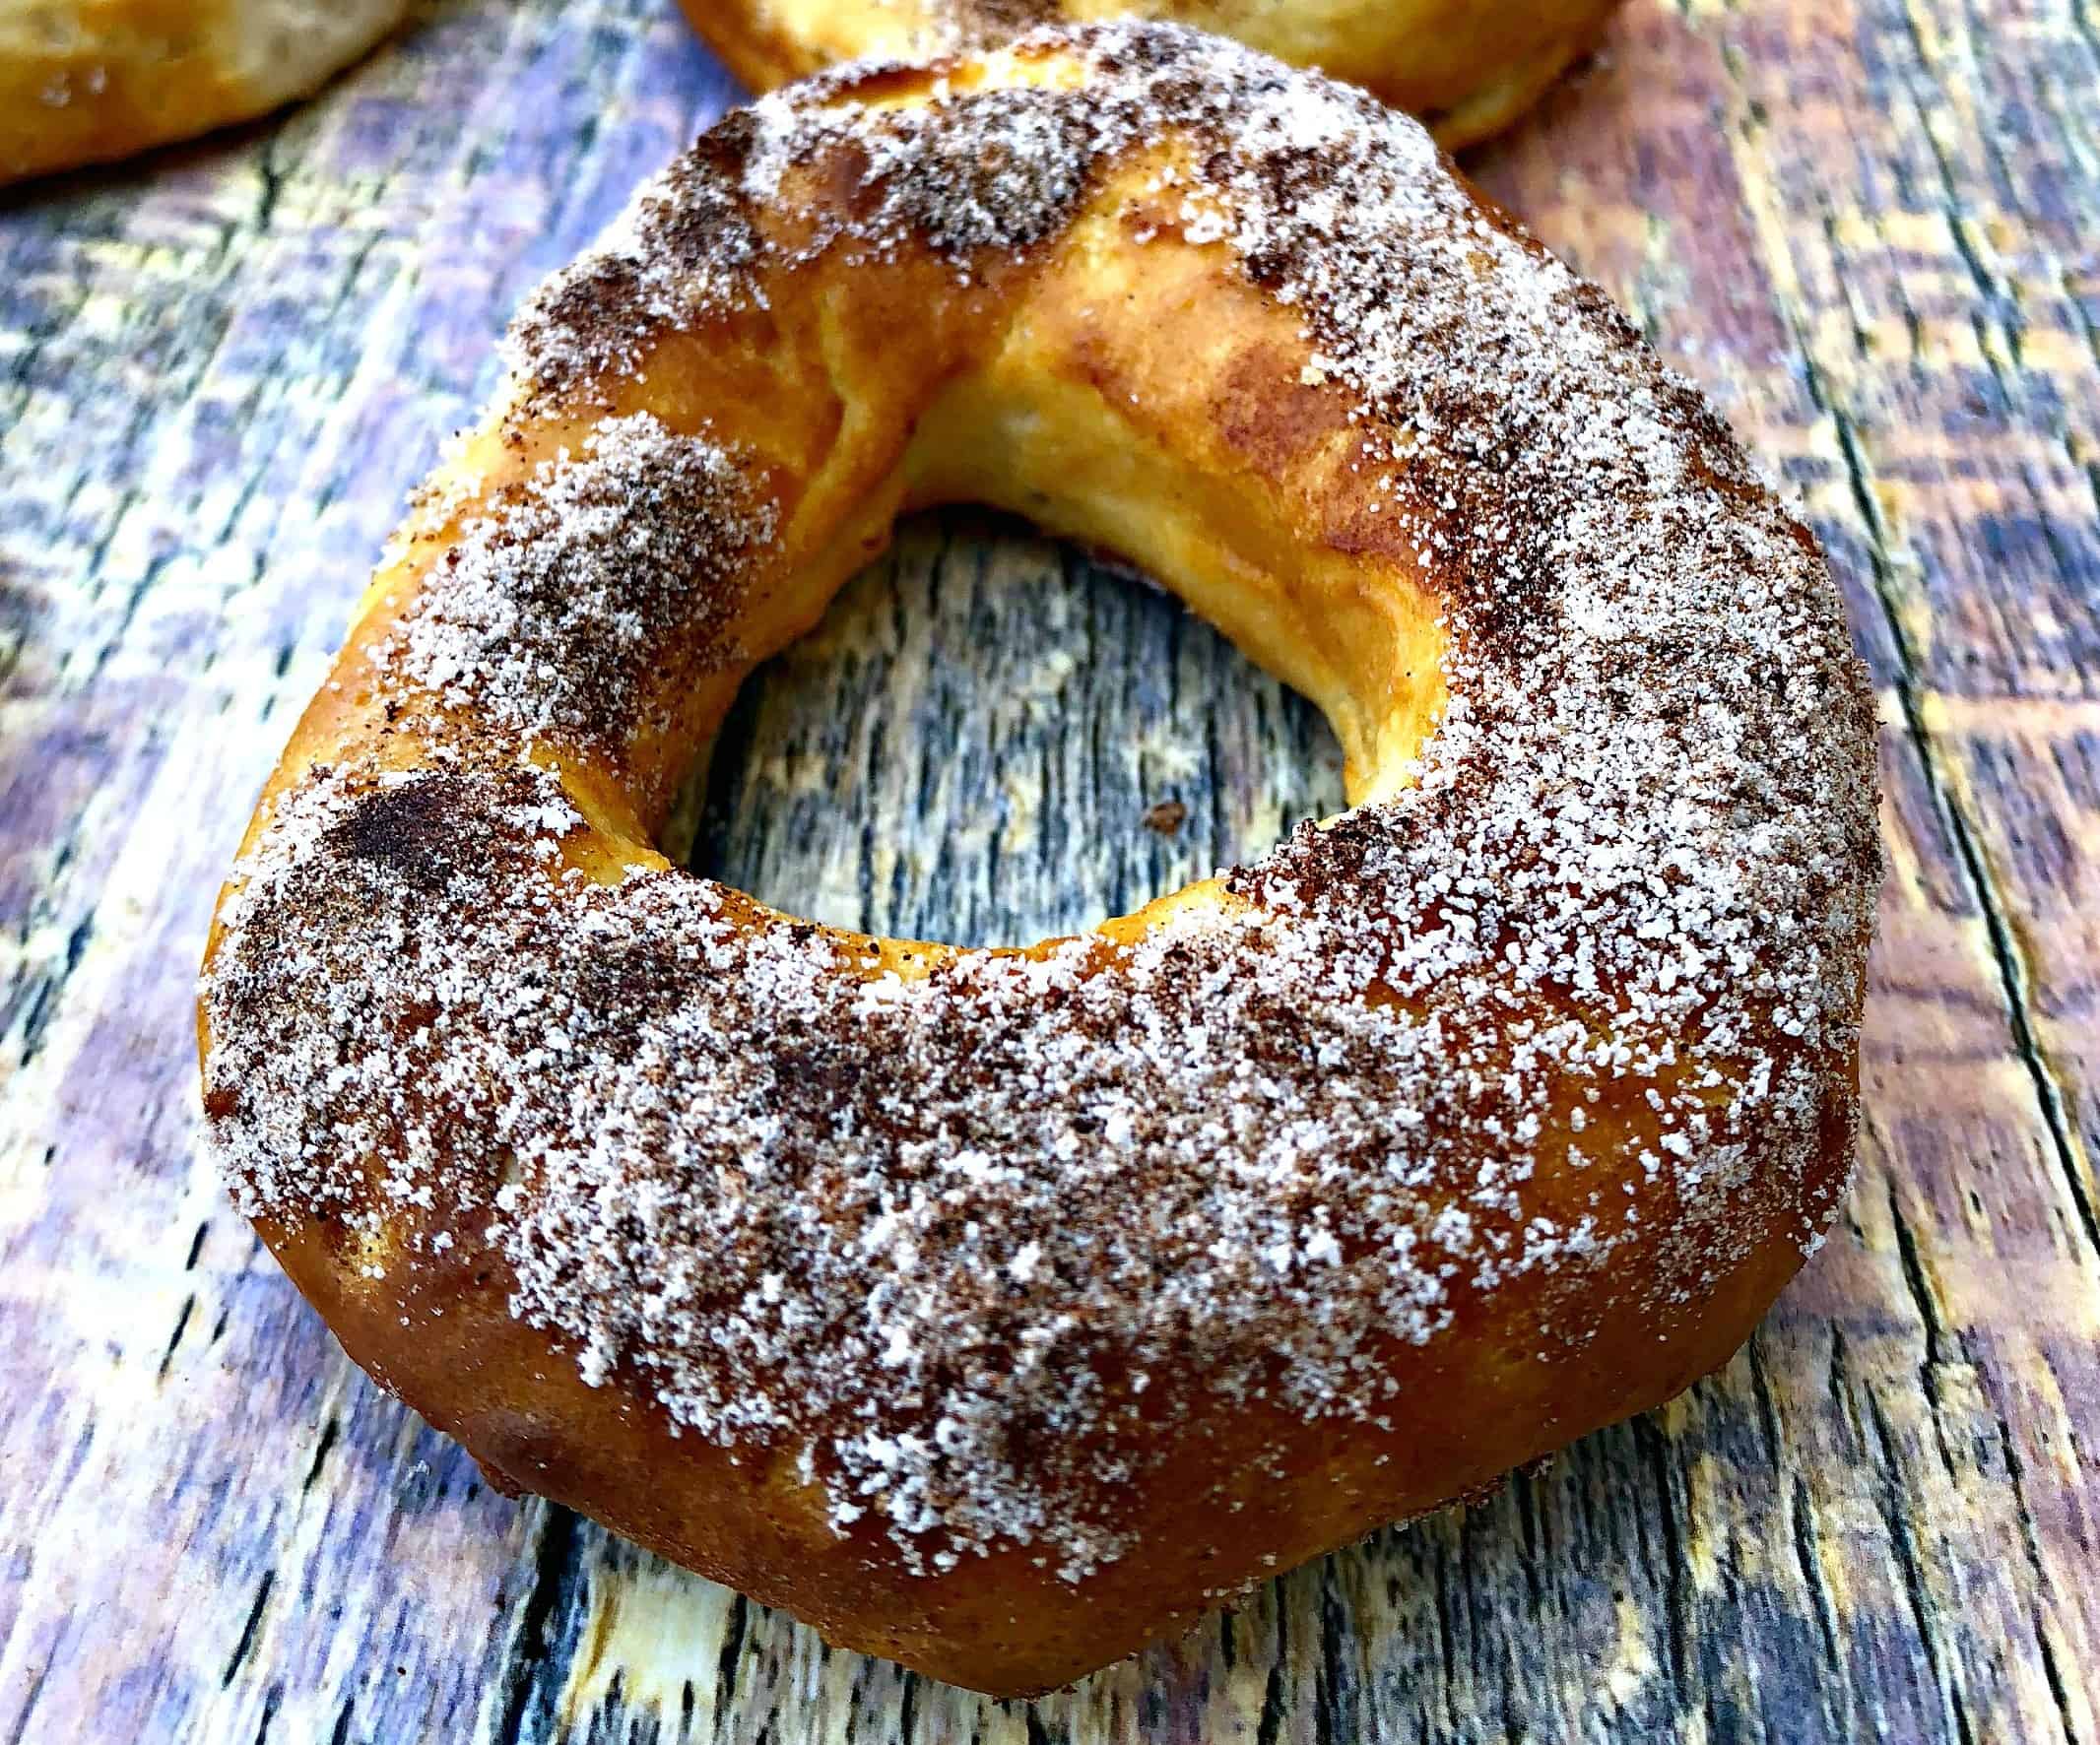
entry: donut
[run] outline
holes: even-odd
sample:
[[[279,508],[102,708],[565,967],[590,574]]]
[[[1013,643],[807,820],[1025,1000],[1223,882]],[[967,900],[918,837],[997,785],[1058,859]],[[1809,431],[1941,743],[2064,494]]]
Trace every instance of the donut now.
[[[1820,551],[1707,406],[1608,302],[1456,178],[1424,130],[1356,90],[1175,26],[1123,24],[1033,32],[1000,51],[820,76],[729,116],[642,193],[598,248],[537,291],[509,333],[507,383],[420,492],[262,798],[213,924],[198,1008],[206,1127],[234,1198],[359,1365],[469,1450],[499,1489],[550,1496],[854,1648],[997,1695],[1045,1691],[1188,1625],[1280,1570],[1479,1489],[1587,1431],[1653,1406],[1727,1360],[1831,1222],[1849,1180],[1863,971],[1878,875],[1872,702]],[[797,919],[670,863],[655,844],[680,785],[752,667],[807,628],[908,510],[965,499],[1005,508],[1146,569],[1326,711],[1345,749],[1349,809],[1127,916],[1020,950],[872,937]]]
[[[0,182],[114,159],[257,116],[312,91],[370,49],[406,18],[410,0],[30,0],[0,9]]]
[[[1471,145],[1508,128],[1575,62],[1593,50],[1617,0],[1536,0],[1518,7],[1485,0],[680,0],[694,31],[746,85],[757,92],[860,57],[912,58],[990,47],[1031,27],[1131,17],[1166,19],[1228,35],[1264,52],[1351,81],[1422,119],[1448,150]]]

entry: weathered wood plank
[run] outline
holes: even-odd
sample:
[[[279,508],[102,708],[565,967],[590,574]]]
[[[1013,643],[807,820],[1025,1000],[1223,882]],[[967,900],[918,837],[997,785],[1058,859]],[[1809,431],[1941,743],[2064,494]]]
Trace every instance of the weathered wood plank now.
[[[1803,496],[1834,554],[1882,695],[1890,866],[1865,1066],[1870,1119],[1850,1220],[1731,1368],[1653,1418],[1593,1437],[1489,1504],[1377,1539],[1280,1582],[1236,1617],[1033,1707],[991,1705],[854,1656],[558,1512],[490,1497],[461,1456],[359,1378],[274,1271],[196,1161],[186,1003],[205,914],[255,787],[320,670],[404,490],[492,379],[489,340],[525,287],[574,249],[724,97],[722,82],[651,0],[449,7],[320,101],[272,127],[8,197],[0,217],[0,1734],[37,1738],[919,1739],[2100,1739],[2100,35],[2079,0],[1633,1],[1605,57],[1475,171],[1634,310]],[[961,514],[915,527],[819,629],[749,687],[714,762],[696,855],[709,870],[828,920],[935,936],[1010,939],[1078,925],[1260,846],[1340,795],[1325,726],[1173,607],[1012,527]],[[1189,808],[1172,836],[1143,823],[1168,798]]]

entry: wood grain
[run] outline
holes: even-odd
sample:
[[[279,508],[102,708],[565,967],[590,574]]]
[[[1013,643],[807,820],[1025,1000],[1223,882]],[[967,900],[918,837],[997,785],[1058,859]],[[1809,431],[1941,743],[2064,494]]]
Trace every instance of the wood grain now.
[[[1034,1706],[990,1704],[857,1657],[560,1513],[489,1495],[466,1460],[353,1371],[224,1202],[198,1156],[187,1002],[207,912],[257,786],[319,674],[404,493],[493,379],[491,340],[508,309],[730,95],[658,0],[460,0],[312,104],[270,124],[0,202],[0,1739],[939,1741],[1567,1739],[2100,1741],[2100,25],[2086,0],[1633,0],[1602,59],[1471,168],[1625,303],[1805,500],[1837,564],[1882,699],[1888,878],[1867,1044],[1868,1124],[1850,1218],[1734,1364],[1660,1414],[1592,1438],[1489,1504],[1388,1534],[1279,1581],[1237,1616]],[[1336,750],[1319,718],[1163,599],[1012,526],[965,513],[914,526],[811,637],[749,685],[704,784],[695,858],[708,870],[831,922],[985,941],[1072,927],[1251,851],[1340,799]],[[1165,800],[1188,808],[1172,835],[1144,821]]]

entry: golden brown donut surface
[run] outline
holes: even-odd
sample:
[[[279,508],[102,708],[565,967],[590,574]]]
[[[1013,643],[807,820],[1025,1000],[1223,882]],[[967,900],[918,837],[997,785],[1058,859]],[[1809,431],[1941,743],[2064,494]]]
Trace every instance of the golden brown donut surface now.
[[[1188,1622],[1282,1568],[1465,1493],[1723,1363],[1835,1214],[1851,1163],[1858,1010],[1877,866],[1870,701],[1821,556],[1691,387],[1662,366],[1607,299],[1464,190],[1420,128],[1351,89],[1177,28],[1122,25],[1040,34],[988,56],[814,81],[728,118],[642,195],[601,249],[549,283],[512,330],[512,384],[427,486],[264,796],[213,931],[199,1008],[209,1130],[237,1199],[356,1358],[514,1488],[544,1492],[864,1649],[1001,1694],[1053,1687]],[[1242,867],[1084,935],[1015,952],[872,939],[794,920],[668,864],[652,845],[674,791],[751,668],[810,624],[904,509],[984,499],[1142,563],[1327,711],[1345,749],[1351,810]]]
[[[1263,52],[1350,81],[1420,117],[1449,150],[1476,143],[1511,125],[1568,66],[1593,49],[1618,0],[680,0],[695,31],[749,86],[758,91],[864,56],[906,59],[991,47],[1029,28],[1129,18],[1170,21],[1225,34]]]
[[[309,92],[370,49],[408,14],[408,0],[0,0],[0,181],[114,159],[254,117]]]

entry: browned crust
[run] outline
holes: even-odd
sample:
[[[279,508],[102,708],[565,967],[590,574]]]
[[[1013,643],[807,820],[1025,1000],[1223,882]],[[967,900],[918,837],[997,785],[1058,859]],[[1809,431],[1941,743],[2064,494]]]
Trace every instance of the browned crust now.
[[[1586,1346],[1522,1377],[1502,1370],[1497,1352],[1477,1347],[1454,1361],[1418,1361],[1406,1375],[1411,1396],[1438,1403],[1386,1434],[1314,1425],[1275,1406],[1252,1406],[1174,1441],[1142,1505],[1146,1555],[1108,1565],[1078,1589],[1038,1566],[1025,1548],[1001,1552],[932,1581],[902,1573],[865,1527],[843,1542],[827,1528],[786,1463],[731,1454],[677,1434],[658,1408],[620,1408],[581,1382],[567,1355],[503,1313],[498,1294],[430,1284],[446,1318],[406,1338],[393,1300],[350,1287],[343,1264],[314,1235],[261,1225],[274,1253],[355,1360],[440,1430],[462,1442],[504,1494],[539,1494],[592,1516],[661,1555],[808,1622],[831,1644],[892,1659],[931,1676],[1002,1697],[1039,1695],[1186,1628],[1278,1574],[1395,1522],[1489,1492],[1505,1474],[1542,1454],[1536,1425],[1549,1423],[1548,1450],[1661,1402],[1727,1363],[1799,1264],[1790,1244],[1772,1241],[1718,1286],[1703,1316],[1659,1333],[1647,1315],[1625,1314]],[[1838,1184],[1850,1167],[1850,1128],[1837,1121],[1822,1170]]]

